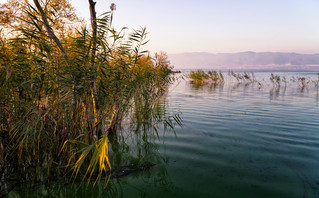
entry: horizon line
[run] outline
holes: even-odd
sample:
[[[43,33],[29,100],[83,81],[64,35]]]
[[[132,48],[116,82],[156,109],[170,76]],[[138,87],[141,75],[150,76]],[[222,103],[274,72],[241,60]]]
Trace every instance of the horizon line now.
[[[183,54],[198,53],[215,54],[231,54],[248,53],[257,53],[255,54],[262,53],[277,53],[288,54],[292,54],[309,55],[319,55],[319,52],[308,53],[294,52],[288,52],[272,51],[262,51],[258,52],[254,51],[246,51],[230,52],[215,52],[199,51],[195,51],[191,52],[184,52],[170,53],[166,53],[171,55],[176,54]]]

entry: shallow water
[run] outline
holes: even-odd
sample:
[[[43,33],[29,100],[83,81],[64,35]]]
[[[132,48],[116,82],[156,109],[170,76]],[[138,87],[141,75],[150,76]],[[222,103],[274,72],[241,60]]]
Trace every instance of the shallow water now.
[[[107,188],[100,184],[93,188],[88,188],[84,185],[74,184],[66,184],[63,180],[33,187],[19,187],[10,192],[7,197],[259,197],[319,197],[319,115],[318,88],[312,85],[302,88],[298,83],[289,81],[286,87],[282,86],[278,89],[274,88],[269,80],[269,73],[265,72],[255,73],[257,78],[263,85],[244,83],[239,84],[229,76],[224,86],[207,86],[197,87],[181,79],[172,86],[166,99],[167,113],[179,113],[183,120],[183,128],[176,127],[175,132],[169,131],[165,132],[160,128],[158,137],[150,134],[140,134],[136,140],[131,140],[133,147],[122,146],[122,154],[117,159],[122,164],[129,163],[131,159],[141,159],[156,164],[149,170],[139,171],[124,177],[111,179]],[[318,78],[315,72],[304,72],[302,73],[276,73],[289,79],[293,76],[302,76]]]

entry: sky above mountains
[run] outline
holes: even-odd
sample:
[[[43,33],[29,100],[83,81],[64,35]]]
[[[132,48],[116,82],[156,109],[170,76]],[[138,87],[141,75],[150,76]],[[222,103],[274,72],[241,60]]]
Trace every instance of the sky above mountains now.
[[[169,53],[196,52],[208,52],[215,53],[228,52],[255,51],[259,52],[264,51],[311,53],[319,53],[319,0],[313,0],[222,0],[199,0],[195,1],[187,0],[163,0],[159,1],[139,0],[114,0],[113,2],[117,5],[117,9],[115,13],[114,23],[119,29],[124,26],[135,28],[145,25],[150,33],[149,37],[151,40],[147,48],[154,52],[163,50]],[[87,0],[73,0],[73,4],[84,18],[89,16]],[[101,13],[109,9],[110,1],[101,0],[97,0],[97,11]]]
[[[162,50],[171,53],[196,52],[204,52],[217,53],[249,51],[263,52],[265,51],[286,52],[309,53],[319,53],[319,0],[257,0],[199,0],[195,1],[187,0],[163,0],[159,1],[139,0],[115,0],[111,1],[105,0],[96,0],[98,14],[108,11],[111,3],[117,4],[117,9],[114,14],[114,25],[119,31],[122,27],[137,28],[146,26],[149,33],[149,39],[151,40],[146,48],[154,52]],[[72,0],[72,3],[82,17],[89,19],[88,0]],[[1,3],[6,0],[0,0]]]

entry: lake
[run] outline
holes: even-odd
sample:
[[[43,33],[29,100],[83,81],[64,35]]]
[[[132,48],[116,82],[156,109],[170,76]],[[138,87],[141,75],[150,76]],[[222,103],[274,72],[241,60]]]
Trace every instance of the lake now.
[[[120,170],[117,177],[111,177],[106,189],[104,181],[92,188],[77,182],[69,184],[63,179],[46,184],[28,185],[16,188],[7,195],[8,198],[15,197],[142,197],[270,197],[290,197],[319,197],[319,94],[318,87],[311,83],[303,87],[297,79],[302,76],[308,79],[318,80],[317,72],[276,72],[275,74],[286,77],[286,86],[282,82],[280,87],[275,87],[269,80],[270,72],[255,72],[256,79],[261,83],[239,82],[225,73],[226,80],[224,85],[212,85],[196,86],[181,78],[171,85],[167,95],[161,103],[165,108],[164,113],[168,115],[179,115],[183,121],[183,127],[175,126],[174,130],[164,130],[163,126],[135,134],[124,132],[118,138],[117,143],[111,146],[111,156],[114,169]],[[143,162],[150,163],[137,170],[130,168],[129,164]]]

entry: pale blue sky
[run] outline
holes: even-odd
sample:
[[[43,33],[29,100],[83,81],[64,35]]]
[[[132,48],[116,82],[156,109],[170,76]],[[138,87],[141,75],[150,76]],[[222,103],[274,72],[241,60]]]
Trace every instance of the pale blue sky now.
[[[194,52],[211,52],[215,53],[222,52],[256,51],[272,51],[289,52],[312,53],[319,53],[319,0],[195,0],[163,0],[159,1],[139,0],[115,0],[111,1],[101,0],[96,0],[99,14],[108,10],[110,3],[114,2],[118,6],[115,15],[114,24],[118,27],[126,26],[134,28],[141,26],[146,26],[149,32],[150,43],[147,47],[153,52],[163,50],[169,53]],[[73,4],[80,12],[84,16],[89,16],[87,5],[87,0],[73,0]]]
[[[254,51],[260,52],[265,51],[312,53],[319,53],[319,0],[195,0],[163,0],[159,1],[141,0],[96,0],[98,15],[109,10],[109,5],[114,2],[117,6],[114,17],[114,25],[119,29],[124,26],[131,28],[137,28],[145,25],[150,33],[149,36],[150,41],[147,47],[152,52],[163,50],[169,53],[196,52],[210,52],[214,53],[227,52]],[[72,0],[72,3],[80,14],[84,17],[89,18],[88,0]]]

